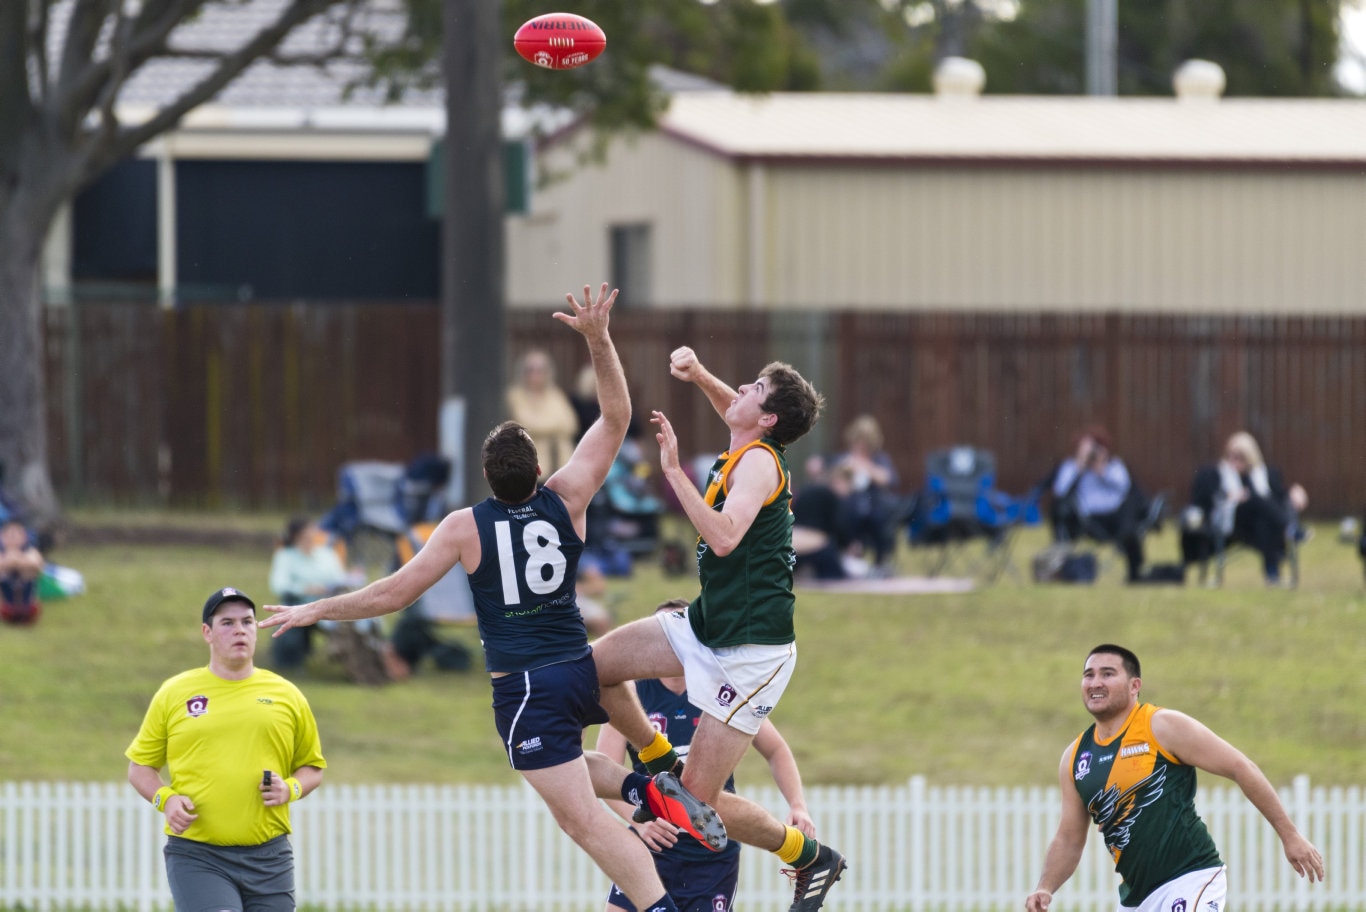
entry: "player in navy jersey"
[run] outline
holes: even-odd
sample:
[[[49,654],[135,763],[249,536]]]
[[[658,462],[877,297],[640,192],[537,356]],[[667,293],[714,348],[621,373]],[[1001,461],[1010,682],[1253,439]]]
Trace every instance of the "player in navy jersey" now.
[[[678,835],[677,828],[659,819],[646,822],[632,822],[633,829],[655,854],[655,865],[667,890],[681,912],[729,912],[732,906],[739,876],[740,842],[731,839],[724,851],[714,854],[692,840]],[[689,700],[685,680],[682,676],[636,681],[634,686],[651,723],[669,739],[679,756],[685,759],[702,711]],[[813,838],[817,829],[808,811],[800,775],[793,752],[772,721],[765,718],[751,744],[764,758],[790,810],[785,821]],[[645,772],[646,767],[623,735],[610,724],[601,728],[596,748],[614,761],[627,756],[638,771]],[[637,911],[615,884],[609,893],[605,912]],[[688,601],[674,598],[659,605],[656,612],[686,609]],[[608,804],[629,822],[634,814],[629,804],[609,800]],[[734,791],[733,776],[726,784],[726,791]]]
[[[569,460],[540,487],[537,453],[530,435],[516,422],[506,422],[491,430],[482,447],[483,470],[494,496],[446,516],[414,558],[390,575],[356,591],[293,607],[265,606],[271,615],[260,623],[283,631],[325,619],[352,620],[390,614],[411,604],[459,562],[469,575],[487,668],[492,678],[495,721],[510,763],[542,797],[558,823],[642,911],[673,912],[676,907],[665,892],[646,847],[600,804],[593,789],[609,782],[625,801],[644,806],[718,851],[726,845],[726,832],[714,811],[687,792],[673,775],[648,777],[581,748],[584,727],[608,721],[600,701],[596,668],[575,598],[575,580],[584,538],[587,506],[604,481],[627,431],[632,413],[625,376],[608,331],[609,315],[617,295],[604,284],[595,298],[586,285],[582,302],[567,294],[571,313],[557,312],[554,317],[584,335],[597,377],[600,416],[579,441]]]

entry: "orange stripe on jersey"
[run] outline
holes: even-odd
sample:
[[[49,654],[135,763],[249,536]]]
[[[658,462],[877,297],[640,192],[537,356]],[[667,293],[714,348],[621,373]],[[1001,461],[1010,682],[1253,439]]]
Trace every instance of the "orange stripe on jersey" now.
[[[778,456],[771,446],[760,440],[754,440],[732,453],[725,453],[721,456],[725,461],[709,482],[704,497],[706,504],[714,507],[716,498],[722,491],[729,493],[729,474],[744,454],[753,447],[761,447],[771,455],[779,471],[780,479],[777,486],[764,502],[765,506],[774,502],[790,481]]]

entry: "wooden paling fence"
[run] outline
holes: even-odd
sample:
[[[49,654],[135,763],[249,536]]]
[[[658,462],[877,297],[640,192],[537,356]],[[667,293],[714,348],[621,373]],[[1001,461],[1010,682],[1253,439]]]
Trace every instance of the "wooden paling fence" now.
[[[604,877],[557,827],[529,786],[368,786],[326,785],[292,809],[300,907],[345,910],[581,910],[601,910],[608,886]],[[895,787],[815,787],[807,794],[822,837],[846,854],[851,866],[828,900],[830,912],[913,910],[1018,910],[1035,882],[1059,812],[1056,788],[938,787],[918,776]],[[169,909],[159,818],[125,783],[8,783],[0,784],[0,907],[32,910]],[[1230,867],[1230,903],[1240,910],[1366,910],[1366,804],[1361,787],[1311,787],[1307,777],[1298,777],[1281,795],[1290,813],[1328,860],[1328,881],[1311,886],[1293,873],[1271,828],[1235,787],[1222,783],[1201,790],[1197,803]],[[1113,910],[1117,880],[1098,837],[1092,835],[1077,873],[1056,895],[1054,910]],[[791,888],[773,855],[745,849],[736,907],[754,912],[781,912],[791,903]],[[784,807],[773,787],[749,793],[776,812]]]
[[[726,436],[705,398],[668,375],[668,355],[677,345],[692,345],[715,373],[733,384],[749,381],[770,358],[792,362],[827,395],[827,414],[793,455],[843,449],[843,427],[861,412],[877,417],[907,493],[921,484],[927,452],[968,443],[997,452],[1000,489],[1021,495],[1064,456],[1078,427],[1098,421],[1108,426],[1127,465],[1147,490],[1183,504],[1195,467],[1218,457],[1225,437],[1236,429],[1252,430],[1270,459],[1308,488],[1315,516],[1357,515],[1366,503],[1366,427],[1357,400],[1366,383],[1366,317],[1248,317],[1186,315],[926,312],[914,313],[711,311],[675,307],[614,313],[612,325],[648,450],[655,445],[646,420],[652,408],[667,412],[689,456],[715,455]],[[84,302],[45,310],[49,452],[57,490],[67,502],[157,502],[183,506],[324,507],[333,503],[338,466],[354,460],[406,461],[437,446],[442,324],[436,303],[243,305],[235,303],[164,310],[148,305]],[[507,364],[532,345],[550,350],[566,388],[586,358],[581,340],[549,317],[549,310],[513,309],[507,314]],[[505,378],[490,377],[465,397],[502,397]]]

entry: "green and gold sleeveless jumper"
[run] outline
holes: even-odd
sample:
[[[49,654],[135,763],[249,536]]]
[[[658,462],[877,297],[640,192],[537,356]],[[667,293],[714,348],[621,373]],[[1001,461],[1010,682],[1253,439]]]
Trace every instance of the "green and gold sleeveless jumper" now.
[[[1207,829],[1195,811],[1196,768],[1179,762],[1158,743],[1151,730],[1151,718],[1160,707],[1141,703],[1133,710],[1120,733],[1105,743],[1096,740],[1094,724],[1072,744],[1070,763],[1075,785],[1086,808],[1099,829],[1123,882],[1119,889],[1120,905],[1136,907],[1160,885],[1192,871],[1221,866],[1222,862]]]
[[[700,642],[712,648],[750,644],[781,645],[795,641],[793,579],[795,556],[792,545],[791,482],[783,446],[766,437],[719,456],[709,473],[704,499],[716,512],[722,510],[729,488],[729,474],[743,454],[757,447],[768,451],[777,464],[781,478],[777,487],[769,496],[735,550],[723,557],[716,555],[699,535],[696,552],[702,592],[688,610],[691,625]]]

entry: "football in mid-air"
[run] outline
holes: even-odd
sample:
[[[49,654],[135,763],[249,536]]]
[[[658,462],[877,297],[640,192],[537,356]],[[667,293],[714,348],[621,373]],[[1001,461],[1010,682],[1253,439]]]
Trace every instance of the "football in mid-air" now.
[[[606,44],[605,34],[599,26],[587,18],[571,13],[548,13],[530,19],[519,28],[514,37],[514,46],[520,56],[533,64],[550,69],[561,70],[576,68],[593,60],[604,51]]]

